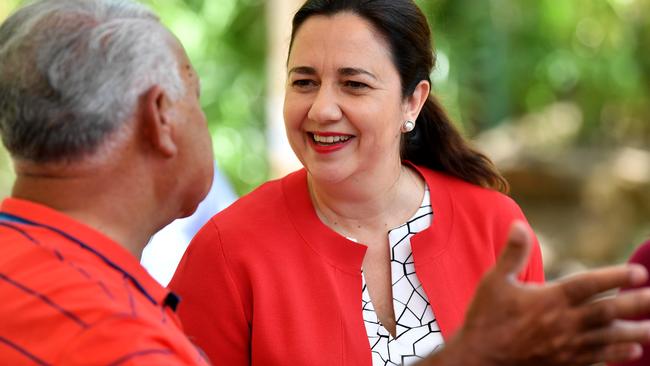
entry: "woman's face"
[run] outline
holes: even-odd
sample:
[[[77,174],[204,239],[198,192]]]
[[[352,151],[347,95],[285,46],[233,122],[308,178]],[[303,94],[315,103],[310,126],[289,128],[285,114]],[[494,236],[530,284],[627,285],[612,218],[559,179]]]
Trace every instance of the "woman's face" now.
[[[382,168],[399,166],[400,127],[406,119],[415,119],[408,100],[402,98],[399,74],[392,61],[389,46],[379,33],[364,19],[350,13],[341,13],[333,16],[314,16],[305,21],[295,36],[288,62],[288,81],[285,94],[284,115],[288,139],[295,153],[315,180],[336,183],[362,172],[382,172]]]

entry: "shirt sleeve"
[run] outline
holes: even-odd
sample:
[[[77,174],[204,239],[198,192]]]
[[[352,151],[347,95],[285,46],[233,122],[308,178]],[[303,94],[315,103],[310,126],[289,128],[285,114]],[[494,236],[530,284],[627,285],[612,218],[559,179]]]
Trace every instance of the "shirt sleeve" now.
[[[214,364],[236,366],[250,365],[251,327],[244,310],[244,301],[227,261],[217,227],[211,219],[199,232],[191,242],[170,284],[170,288],[182,298],[177,312],[190,339],[203,349]]]
[[[177,332],[171,332],[151,321],[128,315],[120,315],[103,320],[82,332],[66,345],[65,349],[54,365],[79,366],[104,366],[167,365],[172,366],[191,365],[206,366],[210,364],[205,357],[185,336],[179,328]]]
[[[497,243],[499,255],[507,242],[508,237],[512,224],[516,221],[521,221],[528,227],[529,234],[533,241],[528,263],[519,276],[519,280],[526,282],[543,283],[545,279],[541,250],[538,239],[521,209],[514,200],[508,197],[506,203],[503,208],[499,225],[501,227],[499,231],[501,233]]]

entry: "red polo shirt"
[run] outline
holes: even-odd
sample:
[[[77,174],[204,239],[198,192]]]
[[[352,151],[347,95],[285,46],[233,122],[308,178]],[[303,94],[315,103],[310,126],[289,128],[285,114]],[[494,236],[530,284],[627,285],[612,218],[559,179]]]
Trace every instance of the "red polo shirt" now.
[[[0,364],[9,365],[207,365],[201,354],[185,337],[174,311],[179,299],[156,282],[127,250],[101,233],[59,212],[32,202],[9,198],[2,203],[0,217]]]

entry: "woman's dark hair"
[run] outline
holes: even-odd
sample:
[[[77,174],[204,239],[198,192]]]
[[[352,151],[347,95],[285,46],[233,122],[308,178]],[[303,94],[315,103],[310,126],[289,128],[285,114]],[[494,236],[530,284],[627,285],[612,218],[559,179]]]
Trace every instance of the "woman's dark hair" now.
[[[330,16],[343,12],[352,13],[366,20],[383,35],[390,46],[393,60],[401,79],[403,97],[411,95],[419,83],[424,80],[431,83],[430,74],[435,64],[435,57],[432,49],[431,34],[426,17],[412,0],[307,0],[294,16],[290,50],[297,32],[308,18],[319,15]],[[429,96],[417,120],[415,129],[411,132],[403,135],[401,147],[401,158],[432,169],[450,174],[473,184],[498,190],[504,192],[508,192],[508,184],[488,158],[470,147],[454,126],[442,107],[433,95]]]

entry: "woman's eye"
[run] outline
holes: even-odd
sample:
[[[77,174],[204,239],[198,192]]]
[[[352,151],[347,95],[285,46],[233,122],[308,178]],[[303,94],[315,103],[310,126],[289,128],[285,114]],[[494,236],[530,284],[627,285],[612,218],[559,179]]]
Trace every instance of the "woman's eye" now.
[[[366,84],[361,82],[355,81],[347,81],[343,84],[347,87],[354,89],[362,89],[370,87]]]
[[[315,81],[314,81],[310,79],[297,79],[299,80],[294,80],[291,85],[297,88],[308,88],[313,86],[316,84]]]

